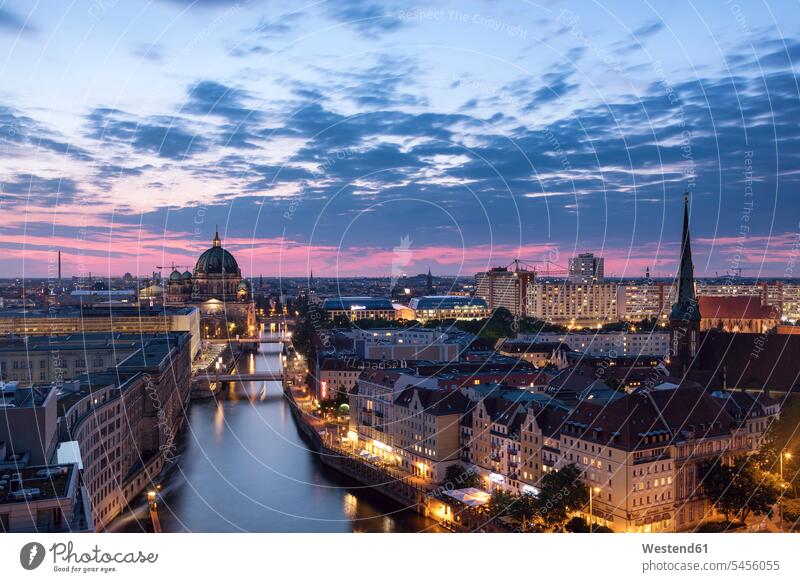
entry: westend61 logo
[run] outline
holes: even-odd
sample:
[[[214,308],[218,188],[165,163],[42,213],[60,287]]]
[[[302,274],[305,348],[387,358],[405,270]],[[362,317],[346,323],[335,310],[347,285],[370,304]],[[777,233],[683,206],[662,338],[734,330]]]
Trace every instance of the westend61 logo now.
[[[20,565],[27,570],[33,570],[42,565],[48,552],[52,558],[53,570],[57,572],[88,573],[96,572],[105,573],[116,572],[116,564],[153,564],[158,560],[159,554],[155,553],[145,553],[141,551],[121,552],[105,552],[97,545],[86,551],[76,551],[72,541],[65,543],[54,543],[47,551],[41,543],[31,542],[24,545],[20,552]]]

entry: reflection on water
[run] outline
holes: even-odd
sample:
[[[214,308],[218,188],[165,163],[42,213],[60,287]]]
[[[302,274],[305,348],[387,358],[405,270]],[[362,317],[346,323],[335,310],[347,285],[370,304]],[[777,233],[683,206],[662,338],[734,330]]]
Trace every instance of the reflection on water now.
[[[192,403],[188,429],[183,439],[183,449],[178,467],[164,485],[159,511],[164,531],[230,532],[235,531],[278,532],[392,532],[443,531],[432,522],[411,511],[405,510],[320,464],[308,450],[299,433],[283,396],[280,382],[257,382],[231,383],[225,390],[226,398],[219,402],[210,400]],[[261,352],[243,357],[239,366],[248,371],[279,371],[281,365],[279,344],[263,344]],[[122,528],[126,531],[141,531],[143,525],[132,520]]]

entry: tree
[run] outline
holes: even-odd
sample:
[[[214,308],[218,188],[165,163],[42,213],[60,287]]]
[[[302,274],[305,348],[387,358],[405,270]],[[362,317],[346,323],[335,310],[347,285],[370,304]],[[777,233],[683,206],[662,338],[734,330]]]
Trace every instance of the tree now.
[[[566,523],[563,530],[570,533],[590,533],[590,531],[596,533],[613,533],[613,530],[605,526],[595,524],[589,525],[584,518],[575,516]]]
[[[441,486],[450,489],[461,489],[474,487],[476,488],[480,486],[480,478],[475,470],[467,468],[460,464],[455,464],[447,467]]]
[[[339,314],[333,317],[332,326],[336,328],[340,328],[348,330],[352,328],[352,322],[348,316],[341,314]]]
[[[501,489],[495,489],[492,493],[487,506],[491,519],[496,520],[505,517],[512,517],[513,507],[517,499],[517,496]]]
[[[703,490],[717,509],[725,515],[726,520],[730,520],[731,516],[744,523],[749,515],[770,515],[773,507],[779,498],[779,489],[776,477],[761,468],[753,458],[745,456],[733,457],[732,463],[725,463],[722,457],[698,464],[698,474],[702,480]]]
[[[588,504],[589,496],[588,489],[581,479],[581,472],[573,463],[559,470],[546,473],[541,480],[540,494],[537,499],[537,507],[539,516],[546,527],[557,530],[562,528],[568,521],[572,513],[582,509]]]

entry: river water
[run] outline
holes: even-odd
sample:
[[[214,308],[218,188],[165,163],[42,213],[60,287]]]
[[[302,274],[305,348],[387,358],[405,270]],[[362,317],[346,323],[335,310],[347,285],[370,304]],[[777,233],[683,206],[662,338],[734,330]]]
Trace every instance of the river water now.
[[[162,486],[159,514],[163,532],[396,532],[444,531],[435,523],[397,505],[320,464],[301,437],[278,382],[258,382],[229,383],[224,398],[192,402],[187,431],[181,437],[179,462]],[[258,353],[243,355],[238,365],[244,371],[275,371],[281,368],[280,344],[262,344]],[[149,529],[149,519],[140,506],[138,511],[125,514],[110,528],[119,531],[140,531]]]

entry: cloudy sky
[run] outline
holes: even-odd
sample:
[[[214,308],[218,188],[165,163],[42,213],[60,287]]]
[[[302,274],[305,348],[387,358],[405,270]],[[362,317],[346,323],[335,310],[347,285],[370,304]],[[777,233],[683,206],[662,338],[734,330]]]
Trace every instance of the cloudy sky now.
[[[2,216],[0,276],[45,276],[56,249],[62,249],[66,274],[149,274],[158,265],[190,266],[212,239],[215,225],[247,275],[389,275],[395,270],[465,275],[518,258],[562,265],[575,252],[591,251],[606,257],[606,272],[616,276],[667,275],[675,271],[683,191],[692,191],[692,225],[697,272],[710,275],[741,266],[744,275],[791,276],[800,246],[800,89],[796,75],[800,61],[800,22],[797,2],[529,2],[512,0],[439,2],[195,0],[0,0],[0,188]]]

